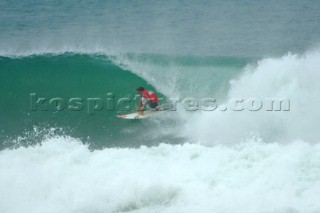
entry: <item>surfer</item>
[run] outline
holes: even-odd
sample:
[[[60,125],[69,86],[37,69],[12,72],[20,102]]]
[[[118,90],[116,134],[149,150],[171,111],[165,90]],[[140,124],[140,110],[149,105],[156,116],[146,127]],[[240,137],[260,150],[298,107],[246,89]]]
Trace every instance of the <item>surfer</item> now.
[[[140,106],[137,107],[137,110],[140,111],[139,115],[143,115],[143,111],[144,111],[146,106],[150,107],[151,109],[160,110],[159,105],[159,99],[157,95],[153,92],[148,90],[146,90],[142,87],[138,87],[136,90],[139,95],[141,96],[140,99]]]

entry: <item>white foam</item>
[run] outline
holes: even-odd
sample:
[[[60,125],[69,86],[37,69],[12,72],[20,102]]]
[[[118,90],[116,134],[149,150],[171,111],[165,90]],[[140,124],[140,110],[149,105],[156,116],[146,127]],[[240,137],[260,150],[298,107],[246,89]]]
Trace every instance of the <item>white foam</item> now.
[[[320,102],[319,98],[320,86],[319,82],[320,78],[320,52],[309,52],[302,56],[298,55],[289,54],[280,58],[269,58],[259,61],[256,66],[248,66],[244,74],[238,79],[232,82],[232,87],[228,94],[226,103],[227,107],[231,99],[238,98],[246,100],[253,98],[264,101],[268,99],[284,98],[290,101],[290,111],[266,111],[266,107],[259,111],[253,111],[245,110],[240,112],[231,110],[223,111],[217,110],[205,113],[203,112],[189,119],[184,132],[195,140],[205,143],[236,143],[241,139],[245,140],[253,135],[261,138],[265,141],[289,142],[293,140],[300,139],[310,142],[319,142],[320,138],[318,126],[320,126]]]
[[[288,145],[268,144],[253,142],[231,147],[220,146],[206,147],[200,145],[190,144],[172,146],[163,144],[157,147],[150,148],[142,147],[138,149],[109,149],[90,151],[76,139],[63,137],[57,137],[43,141],[43,145],[13,150],[4,150],[0,152],[0,213],[29,212],[38,213],[57,212],[197,212],[234,212],[243,213],[268,212],[301,212],[305,213],[320,211],[320,204],[317,199],[320,192],[320,144],[312,145],[302,142],[294,142]]]

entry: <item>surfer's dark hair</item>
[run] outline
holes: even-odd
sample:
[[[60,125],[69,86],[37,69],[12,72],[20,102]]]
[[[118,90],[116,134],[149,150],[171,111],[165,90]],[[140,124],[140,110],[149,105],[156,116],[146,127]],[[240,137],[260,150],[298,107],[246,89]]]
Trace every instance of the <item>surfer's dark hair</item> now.
[[[139,91],[143,91],[146,90],[142,87],[139,87],[135,90]]]

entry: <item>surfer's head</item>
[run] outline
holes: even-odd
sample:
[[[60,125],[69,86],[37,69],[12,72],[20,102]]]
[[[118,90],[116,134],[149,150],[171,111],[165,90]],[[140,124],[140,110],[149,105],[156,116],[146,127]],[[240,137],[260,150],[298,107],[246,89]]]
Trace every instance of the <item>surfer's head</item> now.
[[[143,87],[139,87],[136,89],[137,93],[141,94],[145,89]]]

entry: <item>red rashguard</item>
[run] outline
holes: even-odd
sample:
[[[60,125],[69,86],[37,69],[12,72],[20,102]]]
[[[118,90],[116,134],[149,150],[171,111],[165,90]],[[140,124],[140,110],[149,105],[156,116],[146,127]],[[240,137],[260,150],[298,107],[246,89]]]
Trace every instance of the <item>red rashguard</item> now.
[[[158,97],[154,92],[146,90],[145,89],[142,93],[143,95],[146,99],[151,101],[152,102],[157,103],[159,102],[159,98]]]

